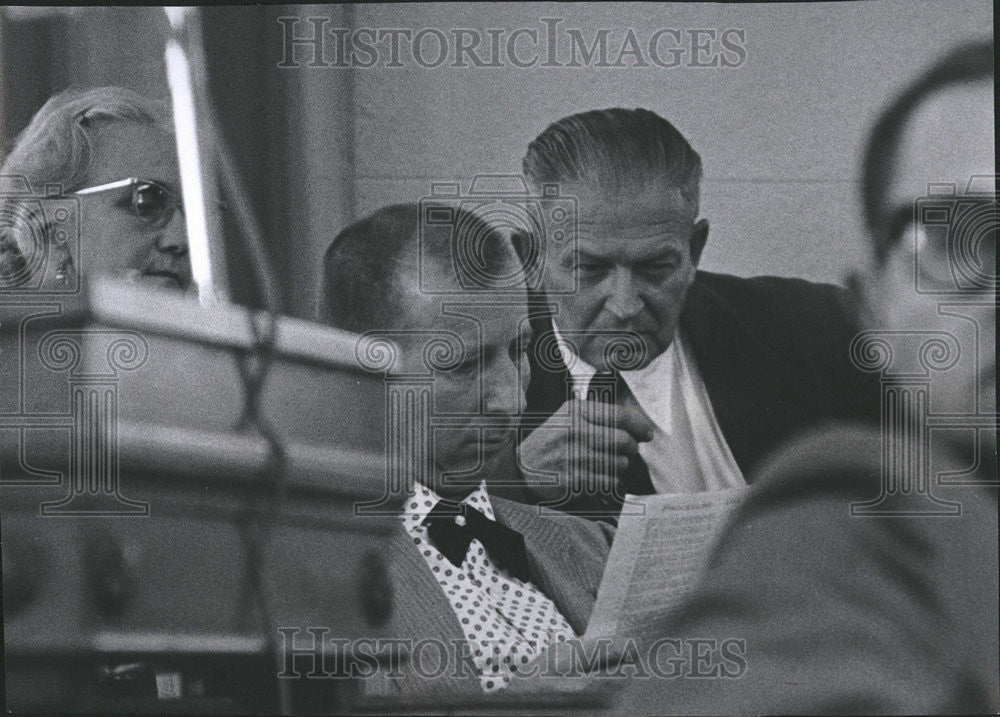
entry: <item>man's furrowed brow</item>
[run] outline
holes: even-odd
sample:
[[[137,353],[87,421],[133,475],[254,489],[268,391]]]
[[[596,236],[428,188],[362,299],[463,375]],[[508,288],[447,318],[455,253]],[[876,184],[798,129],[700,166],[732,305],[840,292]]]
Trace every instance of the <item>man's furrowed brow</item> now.
[[[615,264],[616,256],[609,256],[593,252],[583,248],[579,248],[574,252],[568,252],[567,256],[563,258],[564,265],[570,266],[574,263],[578,264],[587,263],[604,266]],[[673,244],[667,244],[650,248],[648,252],[636,258],[633,263],[639,263],[666,260],[680,260],[683,255],[680,247]]]
[[[669,246],[657,247],[637,259],[637,263],[645,262],[649,262],[661,260],[679,260],[682,256],[681,251],[676,246],[668,245]]]
[[[585,249],[579,248],[575,253],[570,255],[578,262],[603,263],[610,263],[611,259],[608,257]]]
[[[583,216],[578,219],[576,224],[579,237],[586,237],[612,230],[618,233],[641,233],[647,235],[651,235],[659,233],[672,233],[690,227],[692,220],[690,213],[675,211],[667,214],[663,221],[652,222],[631,220],[631,218],[614,215],[590,217]]]

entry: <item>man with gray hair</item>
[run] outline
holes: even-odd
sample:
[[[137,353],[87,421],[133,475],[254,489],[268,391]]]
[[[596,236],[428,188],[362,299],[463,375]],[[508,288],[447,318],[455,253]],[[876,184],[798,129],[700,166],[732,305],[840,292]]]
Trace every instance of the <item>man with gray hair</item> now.
[[[561,196],[575,196],[579,207],[575,242],[565,241],[551,252],[543,283],[549,309],[535,318],[526,428],[534,428],[520,444],[520,463],[528,486],[538,500],[592,516],[614,516],[624,494],[712,491],[741,486],[761,458],[782,439],[803,426],[837,416],[867,414],[877,405],[877,386],[850,365],[848,347],[855,330],[844,308],[844,292],[838,287],[779,277],[740,278],[697,270],[708,237],[709,221],[699,217],[700,156],[673,125],[649,110],[612,108],[575,114],[553,123],[530,144],[522,166],[527,180],[540,194],[545,185],[558,184]],[[613,384],[617,421],[608,445],[581,435],[590,430],[595,381]],[[610,342],[624,336],[638,342],[641,354],[625,369],[608,364]],[[626,470],[595,475],[594,466],[610,451],[629,459]],[[571,430],[564,429],[566,412],[582,415]],[[525,241],[545,242],[545,237],[520,237],[522,256],[528,256]],[[562,476],[559,484],[540,485],[544,474]],[[597,491],[581,489],[586,481]]]
[[[67,282],[71,276],[104,273],[158,286],[184,290],[191,285],[191,271],[181,202],[178,165],[168,107],[121,87],[104,87],[86,90],[70,89],[51,97],[22,132],[0,171],[6,221],[0,239],[0,282],[12,289],[29,279],[27,268],[42,272],[42,286]],[[34,216],[24,207],[42,204],[53,195],[78,199],[80,248],[72,242],[53,241],[42,205],[42,217]],[[29,222],[41,222],[40,231],[30,231]]]

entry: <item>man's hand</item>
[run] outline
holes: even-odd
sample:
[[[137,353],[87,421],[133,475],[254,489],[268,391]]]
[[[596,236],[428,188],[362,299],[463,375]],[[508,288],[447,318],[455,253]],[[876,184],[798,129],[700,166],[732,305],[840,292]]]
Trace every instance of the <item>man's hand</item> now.
[[[625,471],[629,462],[638,456],[638,443],[652,440],[654,425],[638,406],[615,405],[572,399],[525,438],[518,448],[520,467],[529,491],[536,499],[548,501],[586,496],[606,505],[614,495],[623,496],[616,477]],[[541,472],[556,474],[547,476],[533,475]]]

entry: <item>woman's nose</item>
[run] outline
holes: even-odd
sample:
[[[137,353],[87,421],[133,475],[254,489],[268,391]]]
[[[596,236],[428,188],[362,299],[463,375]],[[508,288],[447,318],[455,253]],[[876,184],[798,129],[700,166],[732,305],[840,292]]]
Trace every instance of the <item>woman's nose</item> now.
[[[164,252],[180,256],[186,255],[188,248],[186,233],[186,225],[184,219],[183,213],[179,211],[175,211],[167,224],[158,234],[156,244],[158,250]]]

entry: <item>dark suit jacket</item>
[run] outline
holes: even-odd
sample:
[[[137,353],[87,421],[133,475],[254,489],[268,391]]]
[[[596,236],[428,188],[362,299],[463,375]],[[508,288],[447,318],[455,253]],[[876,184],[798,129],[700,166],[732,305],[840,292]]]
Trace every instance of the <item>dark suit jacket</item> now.
[[[877,419],[879,392],[877,376],[853,369],[847,350],[855,332],[848,310],[847,292],[839,287],[780,277],[742,278],[699,271],[689,291],[679,324],[691,346],[712,403],[716,419],[740,469],[749,478],[760,459],[795,432],[830,418]],[[548,370],[538,362],[535,348],[543,334],[552,330],[551,312],[535,311],[532,322],[534,336],[529,351],[531,377],[527,393],[527,426],[553,414],[568,399],[567,369]]]
[[[614,531],[608,526],[536,506],[530,506],[491,496],[495,517],[498,522],[521,532],[524,537],[531,570],[531,581],[549,597],[578,634],[584,633],[594,603]],[[464,633],[448,600],[424,559],[401,525],[393,540],[389,560],[394,594],[393,613],[386,635],[415,642],[429,639],[443,642],[449,649],[465,641]],[[410,668],[404,668],[402,678],[389,677],[385,671],[365,680],[364,692],[372,696],[434,699],[464,697],[483,699],[483,694],[470,663],[465,671],[450,664],[444,674],[429,679]],[[432,669],[436,666],[438,651],[428,648],[425,658]],[[454,660],[454,651],[448,658]]]
[[[746,672],[738,679],[636,680],[626,687],[614,712],[624,714],[880,714],[998,713],[998,570],[996,461],[977,475],[981,485],[935,489],[935,496],[961,503],[962,515],[949,517],[905,516],[860,517],[851,515],[850,504],[881,497],[879,430],[838,425],[803,436],[768,460],[715,550],[707,576],[686,601],[685,608],[647,632],[646,639],[669,638],[745,639]],[[890,494],[883,506],[887,511],[911,512],[928,506],[917,492]],[[949,455],[950,447],[937,445],[933,459],[939,467],[968,467],[975,454],[971,449]]]

